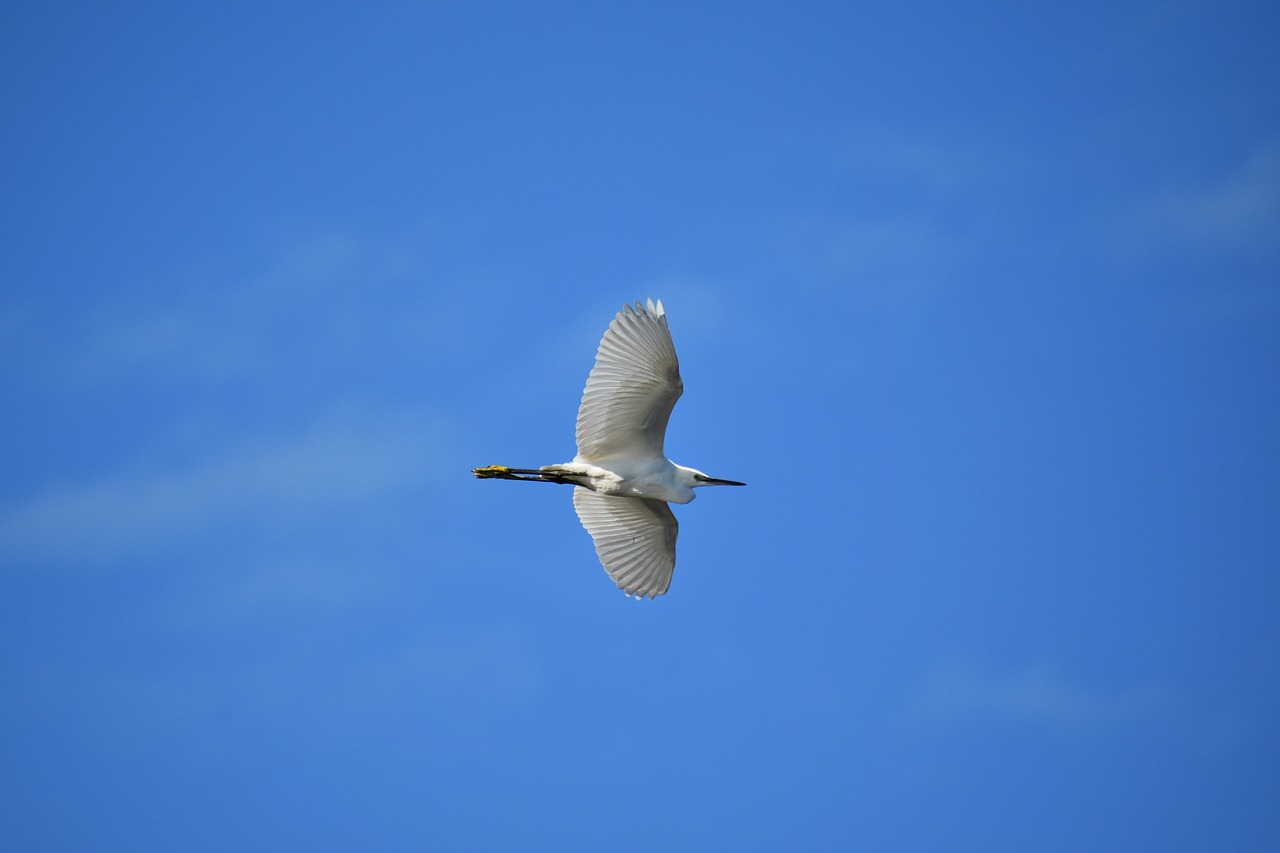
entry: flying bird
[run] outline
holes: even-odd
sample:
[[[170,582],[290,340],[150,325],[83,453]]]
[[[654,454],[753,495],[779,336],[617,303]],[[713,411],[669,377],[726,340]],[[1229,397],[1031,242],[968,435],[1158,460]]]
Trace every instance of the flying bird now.
[[[683,390],[678,362],[662,302],[649,299],[646,305],[624,306],[604,333],[585,387],[576,421],[577,454],[572,462],[527,470],[495,465],[472,469],[476,477],[573,484],[573,503],[581,523],[593,539],[597,554],[606,572],[628,596],[653,598],[668,591],[673,572],[678,525],[669,503],[686,504],[695,498],[694,488],[705,486],[743,486],[742,482],[713,478],[695,469],[675,464],[664,455],[664,438],[670,415]]]

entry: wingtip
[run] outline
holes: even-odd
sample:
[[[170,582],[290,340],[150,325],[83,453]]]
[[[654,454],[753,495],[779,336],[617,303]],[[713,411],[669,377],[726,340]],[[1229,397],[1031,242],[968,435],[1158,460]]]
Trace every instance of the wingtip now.
[[[643,589],[639,588],[627,589],[626,585],[619,583],[617,588],[624,592],[625,597],[637,601],[652,601],[665,594],[668,589]]]
[[[661,299],[655,300],[648,297],[644,303],[638,300],[631,304],[626,302],[617,317],[620,317],[631,314],[642,316],[646,315],[660,318],[665,316],[665,310]]]

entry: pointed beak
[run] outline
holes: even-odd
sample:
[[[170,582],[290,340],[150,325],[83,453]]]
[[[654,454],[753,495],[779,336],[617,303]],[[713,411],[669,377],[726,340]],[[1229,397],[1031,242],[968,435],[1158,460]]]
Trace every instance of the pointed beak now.
[[[742,482],[724,479],[713,478],[707,477],[702,483],[705,485],[742,486],[747,485]]]

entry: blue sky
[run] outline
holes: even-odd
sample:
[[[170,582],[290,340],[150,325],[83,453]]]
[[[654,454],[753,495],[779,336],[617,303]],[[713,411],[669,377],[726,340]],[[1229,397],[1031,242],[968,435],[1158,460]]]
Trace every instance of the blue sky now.
[[[1276,850],[1280,839],[1280,242],[1280,14],[1271,3],[1188,3],[598,4],[8,4],[0,18],[2,480],[0,484],[0,847],[23,850],[446,849]],[[578,399],[602,330],[625,301],[664,299],[687,385],[666,442],[673,459],[750,487],[709,491],[685,508],[673,589],[657,602],[627,601],[604,574],[562,488],[472,480],[471,466],[568,461]]]

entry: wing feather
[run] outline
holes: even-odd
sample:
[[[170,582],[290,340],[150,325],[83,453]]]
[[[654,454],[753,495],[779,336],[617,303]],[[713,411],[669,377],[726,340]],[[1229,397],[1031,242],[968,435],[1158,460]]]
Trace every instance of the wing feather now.
[[[649,300],[647,305],[626,306],[615,317],[601,340],[594,365],[588,377],[577,418],[576,435],[579,459],[594,462],[625,455],[664,456],[664,437],[671,412],[683,389],[678,362],[662,303]]]
[[[575,510],[581,522],[593,539],[598,557],[607,573],[628,596],[653,598],[667,592],[673,575],[678,523],[666,501],[602,495],[583,487],[575,487],[573,497]]]

